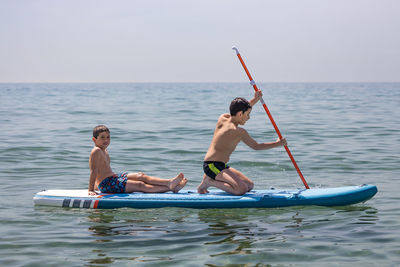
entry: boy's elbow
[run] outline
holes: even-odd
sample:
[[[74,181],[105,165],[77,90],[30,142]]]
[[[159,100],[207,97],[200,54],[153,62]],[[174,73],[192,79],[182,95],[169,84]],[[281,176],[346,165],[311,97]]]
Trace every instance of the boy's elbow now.
[[[263,143],[259,144],[261,143],[258,143],[253,146],[251,147],[255,150],[266,150],[272,148],[269,146],[267,146]]]
[[[250,147],[254,150],[261,150],[262,148],[258,145],[260,144],[256,144]]]

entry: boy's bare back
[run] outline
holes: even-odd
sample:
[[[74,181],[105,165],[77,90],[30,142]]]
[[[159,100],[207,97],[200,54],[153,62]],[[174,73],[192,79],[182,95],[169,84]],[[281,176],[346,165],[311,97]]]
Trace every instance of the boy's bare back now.
[[[231,155],[235,149],[238,143],[242,140],[243,134],[248,132],[242,128],[238,127],[232,120],[232,116],[229,114],[222,114],[219,118],[215,129],[213,138],[207,153],[206,154],[204,160],[207,161],[218,161],[227,163]]]

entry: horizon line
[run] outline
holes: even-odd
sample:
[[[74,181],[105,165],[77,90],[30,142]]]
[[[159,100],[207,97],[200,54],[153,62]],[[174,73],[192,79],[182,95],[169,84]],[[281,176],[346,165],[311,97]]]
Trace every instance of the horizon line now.
[[[147,83],[160,84],[165,83],[163,84],[171,83],[169,84],[176,83],[184,84],[193,83],[203,84],[218,83],[249,83],[251,82],[243,81],[240,82],[236,81],[206,81],[202,82],[198,81],[174,81],[176,82],[170,81],[158,81],[154,82],[150,81],[95,81],[28,81],[8,82],[0,81],[0,84],[132,84],[137,83],[135,84]],[[317,83],[400,83],[400,79],[399,81],[260,81],[255,83],[270,83],[274,84],[279,83],[310,83],[308,84]]]

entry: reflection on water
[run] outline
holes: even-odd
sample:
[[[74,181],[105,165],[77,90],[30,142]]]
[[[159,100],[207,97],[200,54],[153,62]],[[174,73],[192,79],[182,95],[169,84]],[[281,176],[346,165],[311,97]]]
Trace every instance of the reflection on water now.
[[[127,209],[111,210],[94,210],[82,214],[82,223],[88,225],[88,230],[94,238],[91,243],[92,250],[86,261],[90,265],[116,263],[128,260],[137,264],[144,263],[170,262],[174,263],[203,261],[206,266],[223,266],[216,263],[225,261],[236,255],[253,255],[258,261],[259,266],[267,266],[268,260],[275,253],[282,253],[303,254],[302,249],[296,248],[296,242],[304,242],[314,250],[331,250],[333,245],[327,245],[325,239],[337,243],[349,241],[344,232],[364,238],[372,231],[371,227],[378,219],[378,213],[376,209],[366,206],[351,206],[335,208],[311,207],[301,207],[277,209],[227,209],[201,210],[169,208],[146,210]],[[202,256],[195,257],[191,260],[186,259],[188,254],[196,254],[196,251],[201,251]],[[208,251],[208,256],[204,258],[204,251]],[[361,224],[368,228],[360,228]]]

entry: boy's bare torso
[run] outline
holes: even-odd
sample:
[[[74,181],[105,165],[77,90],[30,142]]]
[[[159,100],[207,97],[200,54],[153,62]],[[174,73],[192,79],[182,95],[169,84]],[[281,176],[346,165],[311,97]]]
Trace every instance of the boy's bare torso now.
[[[94,173],[95,177],[95,182],[94,184],[95,188],[106,178],[111,176],[114,175],[110,165],[110,158],[108,153],[107,150],[102,150],[102,149],[98,147],[94,147],[91,152],[90,158],[89,161],[91,171],[96,172]]]
[[[227,114],[222,114],[219,118],[215,129],[213,138],[207,153],[205,156],[204,161],[218,161],[226,163],[229,161],[230,156],[236,148],[237,144],[241,141],[242,131],[246,131],[244,129],[239,127],[233,123],[231,119],[231,115]]]

